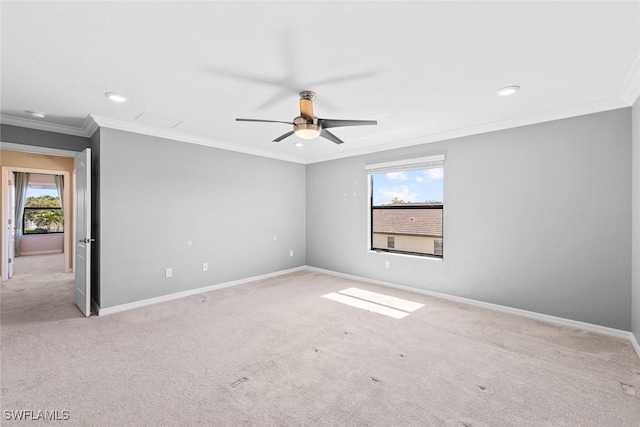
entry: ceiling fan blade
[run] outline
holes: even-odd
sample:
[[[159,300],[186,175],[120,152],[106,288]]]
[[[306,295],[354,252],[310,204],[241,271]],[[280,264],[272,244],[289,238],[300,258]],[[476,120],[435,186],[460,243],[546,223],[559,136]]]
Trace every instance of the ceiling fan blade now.
[[[324,129],[329,128],[337,127],[354,126],[373,125],[377,125],[377,120],[349,120],[327,119],[318,119],[318,121]]]
[[[290,131],[273,140],[273,142],[279,142],[284,139],[294,134],[294,131]]]
[[[234,120],[238,121],[251,122],[258,122],[277,123],[282,123],[286,124],[293,125],[293,122],[281,121],[274,120],[256,119],[237,118]]]
[[[337,144],[341,144],[344,143],[344,142],[332,133],[325,129],[322,129],[320,136],[333,142]]]
[[[278,79],[272,78],[265,78],[257,74],[253,74],[243,73],[242,71],[232,70],[210,66],[204,68],[205,72],[215,75],[240,80],[270,85],[279,85]]]
[[[286,87],[284,87],[279,90],[272,96],[257,107],[258,110],[262,111],[267,109],[281,102],[286,99],[292,94],[297,94],[296,90]]]
[[[351,80],[355,80],[372,77],[377,73],[373,71],[364,72],[356,73],[329,78],[308,83],[312,87],[319,86],[329,84],[340,83]]]

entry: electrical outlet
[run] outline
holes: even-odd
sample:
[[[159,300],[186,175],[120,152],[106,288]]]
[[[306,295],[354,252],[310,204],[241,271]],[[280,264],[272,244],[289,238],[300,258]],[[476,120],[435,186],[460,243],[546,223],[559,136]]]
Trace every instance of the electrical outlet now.
[[[209,267],[208,268],[208,263],[203,263],[202,266],[202,271],[208,271]]]
[[[385,268],[390,268],[390,262],[389,260],[385,260]]]
[[[168,278],[172,277],[172,269],[170,268],[166,268],[165,271],[165,277]]]
[[[289,255],[291,257],[295,256],[294,255],[294,251],[292,250],[290,250]]]

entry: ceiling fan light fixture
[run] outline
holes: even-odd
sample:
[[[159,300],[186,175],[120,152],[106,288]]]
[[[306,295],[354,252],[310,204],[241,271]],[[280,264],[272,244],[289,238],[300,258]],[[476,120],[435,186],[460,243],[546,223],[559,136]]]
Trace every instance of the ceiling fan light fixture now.
[[[516,85],[510,85],[512,86],[508,86],[498,89],[495,93],[499,96],[509,96],[515,94],[520,88],[520,86]]]
[[[319,136],[322,129],[320,125],[316,123],[297,123],[296,124],[294,120],[294,131],[295,135],[303,139],[313,139]]]
[[[299,137],[303,139],[308,139],[308,140],[316,138],[320,135],[320,130],[318,129],[296,129],[295,134]]]

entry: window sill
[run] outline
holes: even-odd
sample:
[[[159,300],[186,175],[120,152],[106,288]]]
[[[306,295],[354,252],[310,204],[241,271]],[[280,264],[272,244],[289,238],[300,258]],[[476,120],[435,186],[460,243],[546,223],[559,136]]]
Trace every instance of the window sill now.
[[[378,250],[368,250],[367,252],[370,254],[375,254],[387,256],[402,257],[412,258],[416,259],[434,261],[441,262],[445,259],[443,257],[441,258],[436,257],[424,256],[410,254],[406,254],[393,252],[389,252]]]

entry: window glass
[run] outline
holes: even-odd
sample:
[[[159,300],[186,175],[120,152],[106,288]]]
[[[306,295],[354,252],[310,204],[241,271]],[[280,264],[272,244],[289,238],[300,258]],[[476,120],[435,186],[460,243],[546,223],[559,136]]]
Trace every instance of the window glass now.
[[[23,221],[23,234],[37,234],[60,233],[64,232],[63,224],[64,224],[63,214],[57,189],[55,185],[35,184],[30,183],[27,189]]]
[[[439,257],[443,257],[443,194],[444,166],[441,161],[437,166],[418,168],[413,167],[404,171],[401,166],[394,170],[378,172],[374,170],[369,172],[371,183],[371,225],[370,234],[371,249],[400,253]]]

